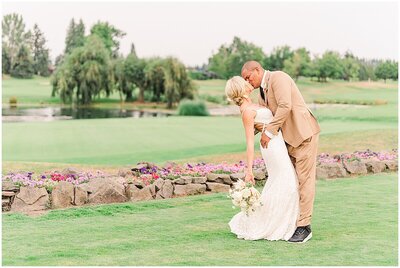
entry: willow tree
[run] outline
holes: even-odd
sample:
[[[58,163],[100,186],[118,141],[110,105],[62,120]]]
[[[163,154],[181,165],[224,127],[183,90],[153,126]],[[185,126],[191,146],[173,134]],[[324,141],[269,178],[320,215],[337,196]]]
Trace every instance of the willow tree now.
[[[194,85],[188,75],[185,66],[178,59],[171,57],[166,58],[164,63],[165,73],[165,79],[164,83],[165,89],[165,96],[167,104],[167,108],[172,108],[174,103],[176,103],[185,98],[189,99],[193,99],[195,90],[196,90]]]
[[[52,95],[50,96],[54,97],[57,95],[59,95],[63,103],[71,103],[73,100],[74,89],[76,88],[76,82],[71,72],[71,68],[66,68],[65,64],[56,69],[51,78],[52,88],[53,86]]]
[[[126,101],[132,101],[133,99],[133,90],[134,90],[136,86],[135,85],[132,81],[131,77],[127,76],[126,73],[126,60],[121,57],[113,60],[112,61],[113,79],[115,89],[119,92],[121,102]]]
[[[153,58],[149,59],[144,71],[145,71],[146,85],[146,91],[151,92],[152,96],[152,101],[160,102],[165,93],[165,80],[166,72],[165,67],[164,60],[160,58]]]
[[[127,57],[124,64],[124,73],[127,85],[126,90],[127,88],[126,95],[126,100],[128,101],[133,99],[132,93],[133,89],[130,85],[133,85],[139,89],[139,93],[138,100],[140,102],[144,102],[144,92],[146,87],[146,83],[145,68],[147,63],[145,59],[141,59],[137,58],[136,54],[131,53]]]
[[[56,72],[53,78],[53,86],[57,89],[52,92],[58,92],[67,96],[74,95],[76,96],[76,102],[83,105],[90,104],[95,97],[99,97],[103,91],[107,96],[111,93],[112,87],[110,84],[110,57],[108,52],[101,40],[96,36],[89,36],[84,46],[76,48],[68,55],[63,64],[59,67],[61,70]],[[61,97],[62,101],[65,102],[63,97]],[[68,101],[70,99],[66,98],[64,99]],[[66,91],[69,93],[62,93]]]
[[[119,93],[120,97],[120,101],[123,102],[123,95],[126,89],[126,80],[124,74],[124,60],[121,56],[120,58],[113,59],[111,62],[111,66],[113,77],[112,75],[113,84],[115,88]]]

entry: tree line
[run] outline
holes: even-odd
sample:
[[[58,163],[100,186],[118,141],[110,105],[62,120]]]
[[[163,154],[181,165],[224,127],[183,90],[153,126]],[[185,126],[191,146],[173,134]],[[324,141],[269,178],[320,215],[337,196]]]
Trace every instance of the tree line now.
[[[98,22],[90,28],[88,36],[85,32],[85,25],[81,19],[78,23],[73,18],[68,27],[65,42],[65,48],[62,54],[57,56],[55,60],[55,69],[51,76],[52,90],[52,97],[59,95],[63,103],[75,103],[81,105],[91,104],[93,100],[102,96],[108,97],[114,92],[118,92],[122,101],[132,101],[135,97],[140,102],[148,101],[165,102],[170,109],[182,99],[193,99],[196,89],[186,70],[185,65],[174,57],[167,57],[139,58],[132,43],[130,52],[125,58],[119,51],[120,39],[126,34],[107,22]],[[10,14],[3,17],[3,34],[2,38],[3,46],[3,73],[19,78],[31,78],[34,74],[45,76],[50,74],[49,50],[45,48],[46,39],[35,23],[33,35],[30,31],[25,31],[25,25],[21,16],[17,14]],[[46,62],[42,58],[42,53],[46,53]],[[135,91],[139,91],[137,96],[133,96]]]
[[[50,74],[49,66],[51,62],[49,58],[49,49],[45,47],[46,40],[43,33],[36,23],[32,30],[26,30],[25,27],[22,16],[14,13],[15,14],[4,15],[2,23],[2,73],[10,75],[17,78],[31,78],[34,74],[44,76],[49,76]]]
[[[57,56],[53,65],[50,60],[49,53],[44,35],[36,23],[31,31],[26,29],[21,15],[13,13],[4,16],[2,23],[2,72],[17,78],[31,78],[35,75],[51,76],[52,96],[59,96],[63,103],[89,104],[102,96],[110,96],[114,91],[119,94],[121,101],[147,101],[164,102],[170,108],[184,98],[193,99],[196,89],[191,78],[198,79],[229,78],[240,73],[243,63],[249,60],[257,60],[268,70],[283,70],[296,79],[301,76],[315,78],[321,82],[326,82],[328,78],[350,80],[398,79],[398,66],[396,61],[368,60],[358,58],[348,51],[344,56],[334,51],[327,51],[321,56],[312,57],[306,47],[293,50],[288,46],[277,47],[268,55],[258,46],[234,36],[232,44],[221,46],[208,60],[208,64],[197,68],[188,68],[176,58],[172,57],[139,58],[132,43],[130,53],[125,57],[119,51],[120,41],[126,34],[107,22],[99,21],[91,27],[88,34],[82,20],[76,21],[72,19],[67,29],[64,52]]]
[[[223,45],[219,47],[218,51],[209,58],[207,66],[199,69],[213,72],[220,78],[227,79],[240,73],[242,65],[249,60],[254,60],[258,61],[267,69],[272,71],[277,70],[282,70],[286,72],[296,79],[301,76],[315,78],[320,82],[326,82],[327,78],[338,79],[342,79],[347,81],[354,80],[368,80],[387,79],[398,80],[398,62],[389,60],[384,61],[380,60],[371,60],[361,59],[357,57],[350,52],[346,52],[342,57],[338,52],[332,51],[327,51],[320,56],[316,55],[312,58],[309,51],[305,48],[300,48],[293,50],[288,46],[282,46],[274,48],[272,52],[268,55],[263,52],[262,48],[252,43],[242,40],[238,37],[234,37],[232,43],[228,45]]]
[[[134,91],[138,88],[137,101],[142,102],[147,101],[164,102],[170,108],[184,98],[190,99],[194,98],[195,88],[187,73],[185,66],[177,59],[172,57],[162,58],[158,57],[150,58],[139,58],[132,43],[130,52],[125,58],[119,51],[120,40],[126,33],[105,22],[97,22],[90,30],[90,35],[85,35],[85,27],[82,21],[76,24],[73,18],[67,31],[65,53],[57,57],[56,62],[57,67],[52,77],[53,90],[52,95],[59,95],[64,103],[70,103],[74,101],[80,104],[90,104],[94,99],[104,95],[108,97],[113,92],[118,92],[122,101],[134,101]]]

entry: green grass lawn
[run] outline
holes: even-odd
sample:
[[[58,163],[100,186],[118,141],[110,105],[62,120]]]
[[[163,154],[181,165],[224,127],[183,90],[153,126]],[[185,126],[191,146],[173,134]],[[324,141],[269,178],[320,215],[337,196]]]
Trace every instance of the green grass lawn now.
[[[244,132],[240,118],[236,117],[171,117],[167,118],[115,119],[67,120],[63,121],[26,123],[3,123],[3,161],[55,162],[60,163],[93,164],[116,165],[134,164],[140,161],[148,161],[156,163],[162,163],[167,161],[180,160],[202,156],[210,157],[217,155],[241,152],[245,153],[245,141]],[[325,142],[320,146],[348,146],[354,134],[360,133],[364,136],[363,142],[358,142],[358,149],[366,149],[368,145],[377,145],[387,149],[397,148],[397,138],[393,137],[397,130],[397,122],[388,122],[323,120],[321,124],[322,132],[321,137]],[[374,140],[367,140],[368,132],[382,137],[381,143]],[[258,148],[259,139],[257,135],[255,142]],[[389,136],[393,139],[383,139]]]
[[[228,223],[232,216],[239,211],[231,209],[231,203],[224,193],[151,201],[95,206],[51,211],[46,215],[35,218],[13,213],[2,214],[3,238],[2,251],[3,265],[10,266],[96,265],[119,266],[176,266],[180,265],[217,266],[262,266],[277,265],[320,266],[371,266],[398,266],[398,222],[397,173],[382,174],[355,178],[317,181],[316,195],[312,226],[313,238],[304,245],[291,244],[283,241],[274,242],[262,240],[254,241],[239,240],[230,231]]]
[[[60,97],[51,97],[52,87],[49,78],[38,77],[38,76],[33,79],[15,79],[8,76],[3,76],[2,83],[2,99],[3,105],[8,104],[11,97],[17,98],[18,104],[28,104],[32,105],[45,104],[60,104]]]

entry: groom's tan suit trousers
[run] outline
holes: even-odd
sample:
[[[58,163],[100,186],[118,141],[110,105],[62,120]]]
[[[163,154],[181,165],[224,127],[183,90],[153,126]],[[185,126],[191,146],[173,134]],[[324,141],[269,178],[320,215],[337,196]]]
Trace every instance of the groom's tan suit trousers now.
[[[299,183],[300,207],[300,214],[297,222],[297,226],[305,226],[311,224],[315,192],[316,170],[317,152],[320,127],[315,117],[307,106],[300,92],[292,78],[287,74],[281,71],[267,72],[264,84],[260,86],[264,89],[265,101],[260,96],[259,101],[260,104],[268,107],[272,112],[274,116],[273,120],[264,127],[273,135],[277,135],[280,128],[287,146],[288,152],[296,171]],[[256,126],[257,130],[262,126]]]

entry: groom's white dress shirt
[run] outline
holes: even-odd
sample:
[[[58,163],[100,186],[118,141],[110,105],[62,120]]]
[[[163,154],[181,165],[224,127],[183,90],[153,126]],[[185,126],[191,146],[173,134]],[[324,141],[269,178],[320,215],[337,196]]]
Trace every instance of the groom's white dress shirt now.
[[[264,70],[263,78],[261,82],[261,86],[264,90],[265,89],[267,90],[263,92],[265,93],[264,95],[265,99],[267,97],[266,94],[268,90],[267,85],[267,81],[265,81],[266,79],[267,70]],[[276,137],[276,136],[269,132],[270,131],[264,130],[265,134],[271,139],[275,137]]]

